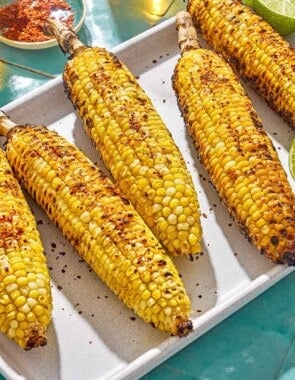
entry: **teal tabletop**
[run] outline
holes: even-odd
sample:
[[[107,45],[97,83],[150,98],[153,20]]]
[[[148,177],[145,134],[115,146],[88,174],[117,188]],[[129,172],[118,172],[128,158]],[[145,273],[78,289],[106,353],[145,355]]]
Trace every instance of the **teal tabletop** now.
[[[141,378],[145,380],[165,379],[234,380],[248,379],[255,380],[295,380],[295,273],[292,272],[195,340],[156,366],[147,373],[143,373]],[[84,25],[79,32],[80,39],[86,44],[103,46],[110,49],[172,17],[180,10],[185,8],[186,2],[182,0],[163,1],[161,11],[156,14],[146,12],[148,1],[126,0],[87,0],[87,13]],[[66,62],[66,57],[62,54],[57,46],[40,50],[27,50],[15,48],[0,43],[0,108],[36,89],[60,75]]]

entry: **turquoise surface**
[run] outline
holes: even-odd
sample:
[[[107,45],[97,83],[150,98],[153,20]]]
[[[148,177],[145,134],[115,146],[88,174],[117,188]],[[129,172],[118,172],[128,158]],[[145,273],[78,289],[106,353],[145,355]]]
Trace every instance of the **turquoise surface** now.
[[[295,320],[294,316],[295,308],[295,275],[291,274],[257,298],[225,320],[207,333],[143,377],[142,380],[154,380],[161,379],[178,380],[182,379],[215,380],[295,380]]]
[[[167,379],[171,380],[186,379],[215,380],[229,379],[274,380],[290,380],[295,379],[295,345],[294,341],[295,333],[295,272],[287,277],[184,349],[142,377],[146,380]],[[125,0],[87,0],[88,11],[85,24],[79,34],[82,41],[86,43],[99,45],[111,48],[120,43],[172,16],[179,10],[185,7],[185,1],[174,1],[166,13],[161,17],[147,15],[144,11],[145,1]],[[52,77],[60,74],[66,61],[65,57],[61,55],[58,47],[37,51],[20,50],[6,46],[0,43],[0,107],[38,87]],[[29,68],[25,69],[6,64],[1,64],[1,59]]]

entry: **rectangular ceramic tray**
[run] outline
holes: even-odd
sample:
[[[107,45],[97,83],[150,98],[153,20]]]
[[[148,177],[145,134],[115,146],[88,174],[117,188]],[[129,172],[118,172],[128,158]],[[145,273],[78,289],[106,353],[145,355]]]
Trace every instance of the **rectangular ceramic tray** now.
[[[262,255],[246,240],[221,204],[218,197],[196,155],[186,133],[171,85],[171,78],[174,66],[179,55],[174,20],[173,18],[121,45],[113,50],[139,78],[139,82],[152,99],[180,148],[193,178],[198,194],[202,211],[202,223],[204,232],[203,255],[196,259],[180,257],[175,260],[192,301],[194,330],[187,338],[171,337],[154,329],[136,316],[115,297],[71,248],[58,230],[28,196],[29,201],[36,216],[47,254],[51,274],[54,307],[53,320],[49,327],[48,346],[26,352],[1,335],[0,339],[1,361],[0,371],[9,379],[43,380],[48,379],[70,380],[75,379],[134,379],[140,377],[197,338],[291,272],[292,268],[276,265]],[[98,156],[82,129],[81,122],[73,111],[72,106],[65,94],[61,78],[57,78],[32,93],[4,107],[14,121],[20,124],[27,123],[43,124],[57,131],[76,144],[95,162],[101,166]],[[287,171],[287,154],[294,132],[259,99],[253,92],[248,90]]]

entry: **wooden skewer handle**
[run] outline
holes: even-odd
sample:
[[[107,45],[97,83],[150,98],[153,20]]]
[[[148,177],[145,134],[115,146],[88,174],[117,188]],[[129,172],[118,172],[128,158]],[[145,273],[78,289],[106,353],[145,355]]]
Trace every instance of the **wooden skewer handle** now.
[[[196,30],[193,24],[193,23],[192,19],[189,13],[185,11],[180,11],[176,16],[176,28],[178,31],[178,44],[182,54],[186,51],[193,49],[198,49],[201,47],[200,46]]]

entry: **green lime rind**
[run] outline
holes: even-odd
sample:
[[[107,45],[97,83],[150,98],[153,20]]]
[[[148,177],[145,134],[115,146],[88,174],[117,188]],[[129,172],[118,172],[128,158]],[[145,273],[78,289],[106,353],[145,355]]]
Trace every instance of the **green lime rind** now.
[[[295,182],[295,138],[294,138],[291,144],[290,150],[289,153],[288,161],[289,167],[290,172]]]
[[[295,2],[286,2],[286,0],[268,1],[270,0],[244,0],[244,3],[254,9],[256,13],[262,17],[266,21],[280,34],[284,36],[288,35],[295,32]]]

